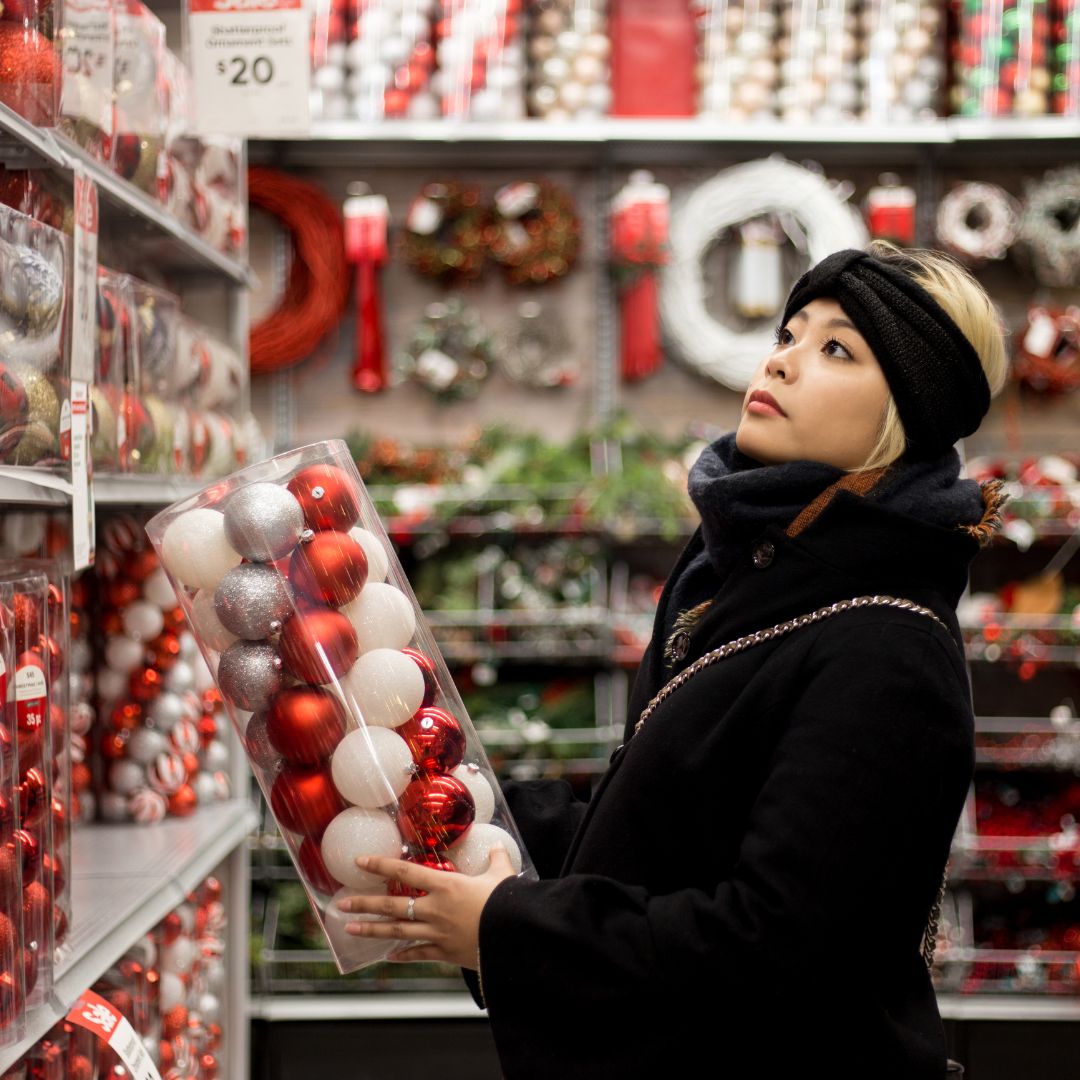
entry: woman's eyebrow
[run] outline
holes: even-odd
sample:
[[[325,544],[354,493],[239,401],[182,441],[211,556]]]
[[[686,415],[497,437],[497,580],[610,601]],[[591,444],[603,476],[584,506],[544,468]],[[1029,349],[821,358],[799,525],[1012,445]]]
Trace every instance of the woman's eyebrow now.
[[[834,317],[824,324],[826,328],[846,328],[858,332],[858,328],[848,320],[840,317]],[[805,310],[801,309],[792,315],[791,319],[801,318],[806,320],[810,319]]]

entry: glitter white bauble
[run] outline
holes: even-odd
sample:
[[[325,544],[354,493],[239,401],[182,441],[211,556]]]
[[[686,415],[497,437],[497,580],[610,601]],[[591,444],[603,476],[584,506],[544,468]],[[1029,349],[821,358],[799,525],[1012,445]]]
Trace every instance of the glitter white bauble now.
[[[374,533],[360,526],[356,526],[350,530],[349,535],[359,543],[363,549],[368,563],[367,582],[384,582],[388,571],[389,563],[389,558],[382,543]]]
[[[106,663],[109,669],[123,675],[129,674],[142,664],[145,652],[145,648],[143,644],[123,635],[119,635],[109,639],[106,644],[105,653]]]
[[[164,568],[159,566],[147,577],[143,584],[143,595],[148,601],[164,610],[170,610],[176,606],[178,602],[176,594]]]
[[[340,682],[347,701],[354,701],[363,719],[369,726],[397,727],[404,723],[419,710],[423,702],[425,687],[423,675],[415,661],[403,653],[393,649],[377,648],[362,654]]]
[[[490,823],[495,807],[495,797],[493,788],[476,763],[462,763],[449,774],[465,785],[473,799],[475,810],[474,825]]]
[[[338,906],[339,901],[356,895],[375,896],[386,896],[386,885],[380,880],[380,885],[364,889],[345,887],[336,892],[323,913],[323,921],[328,940],[339,958],[351,965],[364,963],[383,958],[396,948],[402,947],[403,942],[355,936],[346,932],[345,928],[348,923],[381,920],[385,917],[364,913],[343,912]]]
[[[193,666],[185,661],[177,661],[166,675],[164,681],[164,688],[172,692],[181,694],[193,689],[195,682],[195,674]]]
[[[337,746],[331,759],[331,773],[335,786],[345,799],[356,806],[372,809],[389,805],[399,797],[413,777],[415,769],[410,750],[404,739],[393,731],[383,727],[360,728],[348,733]]]
[[[162,539],[161,557],[166,569],[176,578],[188,587],[213,589],[228,570],[240,563],[241,556],[226,539],[224,514],[208,508],[198,508],[184,512],[169,524]]]
[[[153,762],[157,755],[167,750],[169,746],[168,738],[159,731],[145,726],[132,731],[126,745],[127,754],[133,760],[145,766]]]
[[[146,770],[139,764],[129,759],[121,759],[113,762],[109,768],[108,775],[108,784],[112,792],[124,796],[128,796],[138,788],[145,785],[146,779]],[[125,819],[127,814],[125,805]]]
[[[197,1003],[197,1010],[205,1023],[218,1023],[221,1016],[221,1006],[219,998],[215,995],[209,992],[205,992],[199,996]]]
[[[449,847],[447,853],[449,859],[458,871],[470,876],[475,876],[483,873],[489,868],[491,848],[500,844],[505,848],[516,871],[520,872],[522,864],[520,850],[512,836],[504,830],[491,824],[473,824],[462,838]]]
[[[321,842],[321,851],[326,868],[333,878],[347,886],[357,889],[369,889],[383,884],[383,879],[361,870],[354,861],[358,856],[380,856],[400,858],[402,850],[402,840],[394,822],[385,811],[350,807],[336,816],[328,825]]]
[[[212,774],[201,770],[190,782],[195,793],[199,806],[207,805],[217,800],[216,785]]]
[[[169,734],[185,715],[184,702],[178,694],[170,692],[163,692],[148,706],[148,717],[156,729]]]
[[[129,675],[110,666],[99,671],[96,680],[96,688],[98,695],[105,705],[112,704],[125,694],[129,685]],[[105,653],[108,655],[108,648]]]
[[[384,583],[375,582],[366,584],[357,598],[340,609],[356,630],[360,654],[376,648],[399,649],[407,645],[412,638],[416,629],[414,608],[408,598],[397,587]]]
[[[208,744],[202,755],[203,765],[208,771],[213,772],[227,768],[229,763],[229,752],[227,747],[222,741],[214,739]]]
[[[161,607],[146,600],[137,600],[126,607],[121,614],[121,621],[126,635],[137,642],[147,642],[158,636],[164,628],[164,616]]]

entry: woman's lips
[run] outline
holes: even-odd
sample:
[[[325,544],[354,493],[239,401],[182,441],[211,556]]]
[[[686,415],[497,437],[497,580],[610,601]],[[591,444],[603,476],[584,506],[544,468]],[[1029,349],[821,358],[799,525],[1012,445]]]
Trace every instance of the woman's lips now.
[[[759,399],[751,401],[747,406],[746,412],[771,416],[783,416],[784,414],[774,405],[766,401]]]

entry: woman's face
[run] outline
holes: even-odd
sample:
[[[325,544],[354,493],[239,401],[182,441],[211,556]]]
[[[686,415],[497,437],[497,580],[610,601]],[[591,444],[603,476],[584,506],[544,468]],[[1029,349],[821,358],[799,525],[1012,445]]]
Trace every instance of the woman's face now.
[[[836,301],[821,297],[810,302],[780,329],[776,346],[753,374],[745,396],[735,442],[739,450],[765,465],[807,459],[848,469],[863,465],[877,441],[890,391],[875,355]],[[778,409],[754,396],[770,395]]]

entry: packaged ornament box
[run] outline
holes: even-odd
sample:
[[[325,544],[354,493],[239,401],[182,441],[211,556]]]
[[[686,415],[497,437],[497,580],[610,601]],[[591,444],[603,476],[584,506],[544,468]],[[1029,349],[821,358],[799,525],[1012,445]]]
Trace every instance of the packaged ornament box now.
[[[356,917],[341,912],[336,902],[348,895],[385,893],[385,880],[357,868],[356,857],[378,855],[405,859],[447,872],[483,873],[493,845],[505,847],[519,873],[535,876],[486,756],[344,442],[334,440],[301,448],[249,467],[156,515],[146,526],[212,673],[342,974],[383,959],[401,943],[351,936],[344,927]]]

